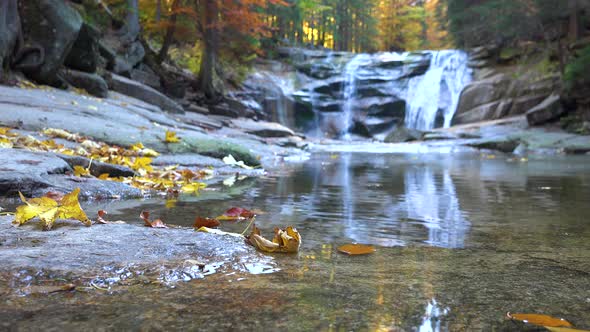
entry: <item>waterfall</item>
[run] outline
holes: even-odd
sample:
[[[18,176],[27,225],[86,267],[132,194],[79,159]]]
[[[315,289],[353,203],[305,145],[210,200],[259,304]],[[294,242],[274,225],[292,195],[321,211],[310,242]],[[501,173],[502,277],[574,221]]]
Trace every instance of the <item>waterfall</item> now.
[[[467,60],[468,56],[465,52],[453,50],[438,51],[431,52],[431,59],[429,68],[424,75],[415,77],[409,80],[406,96],[407,103],[405,123],[406,127],[422,130],[430,130],[434,128],[438,117],[442,116],[443,121],[440,125],[444,127],[449,127],[457,107],[461,91],[465,85],[470,79],[470,71],[467,66]]]
[[[360,67],[370,61],[370,55],[366,54],[359,54],[352,58],[352,60],[345,66],[343,76],[344,76],[343,91],[343,102],[342,106],[343,118],[343,128],[344,134],[343,138],[346,140],[350,139],[349,131],[353,123],[353,113],[357,87],[356,81],[357,79],[357,73]]]

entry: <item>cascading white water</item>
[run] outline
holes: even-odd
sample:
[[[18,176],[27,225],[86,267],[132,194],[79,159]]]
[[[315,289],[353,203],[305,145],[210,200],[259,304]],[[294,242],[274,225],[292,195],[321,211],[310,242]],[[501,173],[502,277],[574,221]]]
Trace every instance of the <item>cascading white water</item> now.
[[[356,85],[357,73],[360,67],[370,61],[370,54],[358,54],[352,58],[352,60],[345,66],[343,74],[344,78],[343,93],[343,100],[344,102],[342,107],[343,115],[343,121],[344,139],[350,140],[349,131],[352,125],[353,117],[353,105],[355,100],[357,87]]]
[[[406,96],[407,105],[405,123],[406,127],[422,130],[429,130],[434,129],[438,111],[442,112],[443,122],[443,127],[449,127],[457,107],[461,91],[471,78],[471,74],[467,64],[467,55],[464,51],[450,50],[432,52],[430,66],[428,70],[424,75],[415,77],[409,80]]]

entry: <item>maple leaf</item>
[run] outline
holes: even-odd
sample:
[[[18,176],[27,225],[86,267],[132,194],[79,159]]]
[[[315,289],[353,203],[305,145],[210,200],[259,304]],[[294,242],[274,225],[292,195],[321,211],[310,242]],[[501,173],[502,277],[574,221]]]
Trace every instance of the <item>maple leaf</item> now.
[[[165,138],[165,142],[168,143],[176,143],[180,142],[180,138],[175,135],[177,135],[176,132],[167,130],[166,133]]]
[[[58,201],[46,196],[38,198],[33,198],[28,200],[19,192],[20,198],[26,204],[17,207],[14,223],[21,225],[34,218],[38,217],[43,224],[45,230],[51,229],[56,219],[75,219],[84,223],[85,225],[90,226],[91,222],[86,215],[79,204],[78,197],[81,188],[76,188],[70,193],[65,195]]]
[[[297,230],[290,226],[283,230],[275,227],[275,235],[272,241],[265,238],[260,235],[260,230],[254,225],[251,233],[247,238],[247,243],[264,252],[272,253],[276,252],[285,253],[298,253],[301,243],[301,237]]]

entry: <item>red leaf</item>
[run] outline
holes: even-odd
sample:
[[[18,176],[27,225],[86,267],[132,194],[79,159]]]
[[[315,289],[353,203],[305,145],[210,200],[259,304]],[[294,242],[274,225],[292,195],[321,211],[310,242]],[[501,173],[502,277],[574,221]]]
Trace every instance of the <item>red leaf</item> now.
[[[230,217],[234,217],[239,218],[239,217],[248,219],[249,218],[255,217],[255,213],[249,210],[243,208],[237,207],[233,207],[226,211],[224,215]]]
[[[197,217],[195,220],[194,227],[198,229],[202,227],[213,228],[217,227],[221,224],[220,223],[217,219],[207,218]]]

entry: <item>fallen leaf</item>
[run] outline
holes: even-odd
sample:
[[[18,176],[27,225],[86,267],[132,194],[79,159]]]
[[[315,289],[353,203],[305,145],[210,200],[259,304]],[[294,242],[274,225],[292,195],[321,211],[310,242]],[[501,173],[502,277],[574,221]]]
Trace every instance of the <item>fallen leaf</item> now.
[[[146,227],[157,228],[168,228],[164,222],[162,220],[158,219],[151,221],[150,222],[149,217],[150,213],[147,211],[142,211],[140,215],[140,217],[144,222]]]
[[[338,247],[338,251],[350,255],[361,255],[370,254],[374,252],[375,252],[375,250],[373,246],[360,244],[347,244],[342,246]]]
[[[206,183],[194,182],[189,184],[184,185],[181,187],[181,191],[184,193],[197,193],[202,189],[206,188]]]
[[[59,202],[49,197],[32,198],[28,200],[19,192],[20,198],[26,204],[17,207],[14,223],[21,225],[34,218],[38,217],[44,225],[44,229],[48,230],[51,229],[56,219],[75,219],[84,223],[85,225],[90,226],[91,222],[82,209],[79,204],[78,197],[81,188],[76,188],[71,193],[64,195]]]
[[[571,323],[563,319],[541,314],[511,314],[509,311],[506,316],[511,319],[521,321],[525,323],[544,326],[547,327],[574,327]]]
[[[194,228],[198,229],[202,227],[213,228],[217,227],[221,224],[220,223],[217,219],[208,218],[198,217],[195,219]]]
[[[231,154],[223,158],[223,162],[228,165],[231,166],[237,166],[242,168],[251,170],[253,167],[247,165],[242,161],[237,161]]]
[[[290,226],[283,230],[275,227],[275,235],[272,241],[265,238],[260,235],[260,230],[254,225],[251,233],[247,238],[247,243],[264,252],[275,253],[273,252],[288,253],[298,253],[301,243],[301,237],[297,230]]]
[[[108,221],[103,217],[108,213],[104,210],[99,210],[98,213],[97,219],[97,223],[104,224],[126,224],[126,222],[120,220],[118,221]]]
[[[108,180],[110,176],[110,174],[108,173],[102,173],[104,174],[100,174],[100,177],[99,175],[98,179],[103,180]]]
[[[87,168],[82,167],[82,166],[77,165],[75,166],[74,167],[74,175],[78,177],[87,177],[91,176],[90,174],[90,170]]]
[[[223,185],[226,186],[231,187],[235,184],[236,180],[237,177],[234,175],[232,176],[227,178],[223,180]]]
[[[168,143],[176,143],[180,142],[180,138],[175,135],[177,135],[176,132],[167,130],[166,133],[165,138],[165,142]]]
[[[256,216],[256,213],[252,211],[243,208],[237,207],[233,207],[228,210],[222,215],[216,218],[216,219],[226,221],[232,221],[243,220],[252,218]]]

